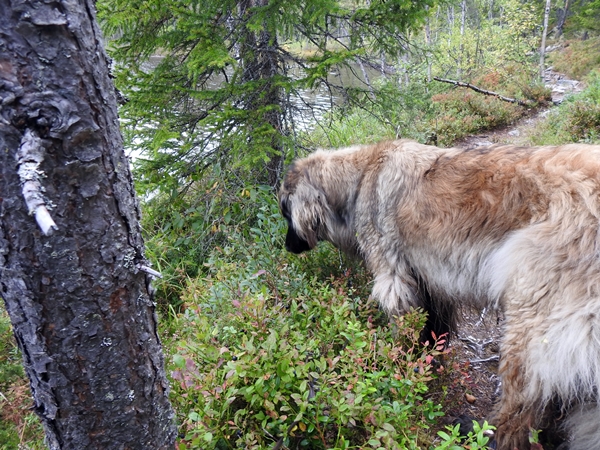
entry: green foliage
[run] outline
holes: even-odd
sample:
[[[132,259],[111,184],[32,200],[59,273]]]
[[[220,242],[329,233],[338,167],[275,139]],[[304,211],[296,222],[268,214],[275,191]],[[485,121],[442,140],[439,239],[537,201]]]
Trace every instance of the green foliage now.
[[[477,132],[510,124],[528,112],[527,108],[463,88],[456,88],[435,81],[427,85],[417,81],[404,86],[391,82],[384,83],[379,89],[368,111],[360,107],[335,110],[328,116],[329,122],[313,131],[308,138],[312,145],[327,147],[337,147],[360,143],[370,143],[398,137],[414,139],[421,142],[434,143],[444,146],[451,145],[458,139]],[[503,69],[489,71],[471,81],[475,85],[507,96],[542,104],[550,100],[550,91],[538,82],[536,70],[531,66],[507,66]]]
[[[328,0],[279,1],[260,0],[255,2],[236,1],[158,0],[142,1],[119,0],[98,1],[98,14],[106,35],[112,38],[109,52],[117,63],[115,69],[117,86],[128,100],[121,109],[127,146],[141,156],[137,161],[141,179],[156,188],[169,192],[195,182],[207,167],[218,164],[237,169],[250,169],[267,164],[267,170],[257,174],[259,183],[276,184],[281,158],[292,152],[295,110],[290,98],[299,95],[300,89],[328,84],[328,75],[333,69],[346,66],[353,61],[384,53],[396,58],[402,47],[402,33],[422,23],[433,0],[377,0],[366,2],[347,2]],[[308,58],[288,52],[285,44],[295,41],[310,42],[314,50]]]
[[[600,67],[600,37],[596,37],[585,40],[572,40],[567,42],[565,48],[560,51],[553,52],[549,54],[549,59],[555,70],[566,75],[571,78],[579,80],[583,79],[593,70]]]
[[[145,203],[142,224],[146,242],[147,256],[164,278],[154,281],[159,303],[163,308],[169,306],[177,309],[181,302],[180,293],[188,278],[193,278],[207,270],[205,264],[214,250],[228,244],[231,233],[247,236],[264,215],[263,206],[267,199],[273,199],[273,189],[263,185],[254,186],[245,184],[243,176],[234,171],[222,172],[218,166],[214,166],[204,179],[190,186],[183,196],[175,191],[172,195],[158,194]]]
[[[443,3],[438,6],[436,12],[430,16],[428,23],[430,31],[428,39],[421,35],[419,39],[426,46],[431,73],[445,78],[456,77],[465,82],[481,73],[501,69],[505,64],[528,65],[532,62],[532,54],[536,52],[539,44],[539,26],[541,15],[540,5],[533,2],[522,2],[518,0],[504,0],[500,2],[474,1],[467,1],[464,22],[458,2]]]
[[[532,137],[533,143],[538,145],[549,144],[555,145],[570,142],[600,143],[600,71],[596,70],[588,76],[586,89],[581,93],[567,97],[559,107],[551,111],[547,118]]]
[[[442,439],[441,443],[436,445],[434,450],[460,450],[464,449],[475,450],[484,450],[489,448],[490,439],[486,434],[486,432],[495,430],[494,427],[485,422],[481,425],[475,421],[473,423],[473,431],[469,432],[467,436],[461,436],[459,429],[460,425],[458,424],[453,427],[449,426],[446,428],[448,432],[444,431],[439,431],[438,434]]]
[[[337,269],[333,276],[315,270],[324,257],[335,260],[335,252],[328,244],[315,253],[299,257],[286,254],[282,247],[285,222],[280,218],[274,198],[264,198],[259,208],[263,213],[246,234],[228,230],[228,243],[214,250],[207,263],[209,271],[205,276],[190,280],[182,297],[185,311],[172,317],[173,336],[163,339],[170,353],[169,366],[173,382],[172,396],[184,434],[178,447],[212,449],[228,448],[269,449],[280,439],[287,448],[365,448],[406,449],[427,447],[431,439],[429,427],[440,414],[439,407],[427,398],[427,382],[430,378],[433,353],[424,351],[416,342],[425,317],[415,311],[399,319],[391,327],[374,305],[348,285],[354,277]]]
[[[596,32],[600,32],[600,0],[594,0],[590,1],[584,2],[576,6],[576,13],[571,22],[574,22],[578,29],[582,29]]]

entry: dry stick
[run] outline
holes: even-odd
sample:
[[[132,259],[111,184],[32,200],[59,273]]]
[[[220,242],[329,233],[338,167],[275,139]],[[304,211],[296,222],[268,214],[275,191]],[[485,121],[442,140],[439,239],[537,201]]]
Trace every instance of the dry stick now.
[[[44,189],[41,183],[41,179],[46,175],[41,171],[40,166],[43,161],[45,153],[44,145],[40,137],[33,131],[27,128],[21,140],[21,144],[17,152],[16,156],[18,167],[18,173],[22,186],[23,195],[30,215],[34,215],[37,222],[42,231],[46,236],[50,236],[57,227],[49,212],[49,207],[43,195]]]
[[[163,278],[162,274],[146,265],[138,264],[137,267],[140,270],[156,278]]]
[[[436,77],[434,77],[434,80],[455,85],[457,86],[469,88],[475,91],[486,95],[493,96],[499,99],[507,102],[519,104],[520,106],[529,107],[535,106],[532,102],[520,100],[508,97],[502,96],[501,94],[483,89],[469,83]]]

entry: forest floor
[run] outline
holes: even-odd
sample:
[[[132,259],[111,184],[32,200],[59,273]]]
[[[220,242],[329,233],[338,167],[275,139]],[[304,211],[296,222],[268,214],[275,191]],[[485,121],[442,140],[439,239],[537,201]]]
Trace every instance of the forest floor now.
[[[530,145],[529,137],[534,130],[537,124],[543,121],[553,106],[561,102],[567,95],[581,91],[583,88],[583,82],[568,79],[562,74],[555,72],[550,68],[545,73],[545,85],[552,91],[552,106],[538,109],[532,114],[523,117],[514,124],[487,131],[483,133],[466,137],[454,143],[455,146],[467,148],[499,144]]]
[[[448,353],[442,360],[447,367],[438,381],[446,392],[443,402],[445,417],[441,426],[459,423],[470,426],[471,419],[484,420],[489,417],[501,392],[501,384],[497,374],[503,322],[502,314],[491,312],[481,315],[464,310],[456,335],[451,338]],[[566,95],[583,90],[582,82],[567,79],[564,75],[554,72],[550,69],[546,72],[545,83],[552,91],[552,106],[540,109],[511,125],[464,138],[454,144],[458,147],[473,148],[495,144],[530,145],[529,138],[539,123],[543,121],[554,105],[562,101]]]

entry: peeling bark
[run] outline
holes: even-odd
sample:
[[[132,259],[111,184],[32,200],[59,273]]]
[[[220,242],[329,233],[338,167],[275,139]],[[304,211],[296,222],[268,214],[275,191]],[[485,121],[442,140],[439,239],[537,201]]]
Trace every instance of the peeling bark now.
[[[43,1],[0,0],[0,296],[5,302],[31,383],[35,410],[43,422],[49,449],[153,449],[172,448],[176,433],[173,411],[168,401],[168,388],[150,288],[150,272],[139,268],[147,268],[131,174],[120,136],[114,89],[108,77],[107,61],[91,0],[49,0]],[[37,215],[41,206],[54,221],[44,230]]]

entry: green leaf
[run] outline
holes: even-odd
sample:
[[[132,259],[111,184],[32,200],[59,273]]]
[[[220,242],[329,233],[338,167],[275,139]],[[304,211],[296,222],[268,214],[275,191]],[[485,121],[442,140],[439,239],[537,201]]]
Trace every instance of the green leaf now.
[[[173,361],[176,367],[180,369],[182,369],[185,367],[186,359],[182,356],[178,354],[174,354],[173,357]]]

